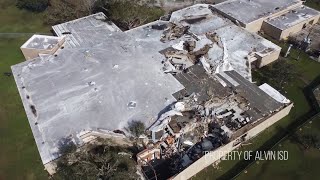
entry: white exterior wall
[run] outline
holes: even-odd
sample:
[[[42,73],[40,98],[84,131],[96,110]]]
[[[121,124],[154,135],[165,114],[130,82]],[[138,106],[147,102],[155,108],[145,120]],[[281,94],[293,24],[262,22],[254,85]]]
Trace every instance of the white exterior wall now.
[[[250,23],[249,23],[245,25],[245,29],[249,31],[250,32],[257,32],[261,30],[262,25],[264,21],[264,19],[262,18],[260,19],[259,19]]]
[[[281,49],[277,51],[275,51],[266,56],[262,57],[261,57],[258,55],[256,55],[257,59],[258,59],[257,66],[260,68],[269,64],[275,61],[279,58],[281,51]]]

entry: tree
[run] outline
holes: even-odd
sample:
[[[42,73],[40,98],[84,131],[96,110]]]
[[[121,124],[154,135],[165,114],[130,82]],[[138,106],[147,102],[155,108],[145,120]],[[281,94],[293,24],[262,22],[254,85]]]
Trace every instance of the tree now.
[[[45,16],[45,18],[46,24],[53,25],[62,23],[76,19],[85,16],[92,14],[93,9],[95,1],[91,0],[50,0],[50,5],[47,9]]]
[[[130,132],[136,137],[138,137],[143,134],[145,130],[145,126],[144,123],[143,123],[140,121],[132,121],[129,123],[129,127],[128,127]]]
[[[77,151],[70,152],[64,156],[59,159],[57,163],[57,174],[53,175],[55,179],[67,179],[71,180],[84,179],[99,179],[103,180],[112,179],[137,179],[136,169],[136,165],[134,161],[131,157],[131,153],[128,148],[115,146],[111,146],[103,144],[93,144],[82,148]],[[126,152],[120,154],[118,152]]]
[[[47,8],[49,3],[47,2],[50,0],[17,0],[17,2],[16,6],[21,9],[26,9],[32,11],[39,12],[43,11]]]
[[[85,16],[89,15],[96,12],[103,12],[117,25],[124,30],[126,30],[151,22],[160,18],[165,13],[162,9],[154,7],[150,7],[146,5],[139,5],[139,1],[123,0],[60,0],[50,0],[50,5],[47,9],[45,19],[47,24],[53,25],[65,22]],[[35,0],[27,0],[30,1],[37,1]]]
[[[146,5],[139,5],[139,2],[135,0],[124,0],[120,1],[114,0],[107,1],[105,0],[101,2],[101,0],[96,3],[96,10],[99,10],[99,6],[100,6],[100,10],[104,10],[109,18],[122,29],[125,30],[131,29],[150,22],[157,20],[162,16],[164,15],[164,11],[160,8],[152,7],[150,7]]]

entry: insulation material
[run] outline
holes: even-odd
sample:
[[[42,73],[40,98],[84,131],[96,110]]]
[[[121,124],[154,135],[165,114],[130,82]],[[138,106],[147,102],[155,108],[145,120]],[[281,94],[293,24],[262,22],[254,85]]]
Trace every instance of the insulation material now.
[[[258,87],[274,99],[279,102],[284,103],[282,104],[286,104],[290,103],[290,100],[288,99],[279,92],[272,87],[266,83],[265,83]]]

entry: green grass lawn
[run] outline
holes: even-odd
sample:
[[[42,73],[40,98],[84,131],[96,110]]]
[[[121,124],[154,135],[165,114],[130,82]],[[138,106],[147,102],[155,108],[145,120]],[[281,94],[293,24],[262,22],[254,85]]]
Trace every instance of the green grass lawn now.
[[[320,150],[315,149],[313,148],[306,150],[291,139],[294,137],[289,137],[271,150],[285,150],[289,152],[289,159],[286,161],[258,161],[251,165],[236,178],[241,180],[248,179],[288,179],[288,180],[293,179],[317,179],[320,175],[319,167],[320,165]],[[298,69],[301,76],[290,86],[286,87],[288,94],[287,96],[295,102],[295,106],[287,117],[279,122],[284,125],[291,122],[296,118],[306,113],[308,109],[310,109],[301,91],[304,86],[316,78],[320,76],[320,63],[310,60],[308,56],[303,52],[300,56],[300,60],[298,61],[293,60],[298,56],[299,51],[294,49],[291,54],[291,61]],[[318,116],[310,122],[306,124],[296,132],[298,135],[314,134],[320,136],[320,116]],[[287,45],[282,43],[280,45],[286,50]],[[286,127],[281,125],[284,129]]]
[[[4,76],[3,73],[7,72],[11,72],[10,66],[22,62],[24,58],[19,48],[33,33],[49,33],[50,28],[43,25],[42,20],[42,14],[36,14],[20,10],[15,7],[13,0],[0,0],[0,55],[0,138],[0,180],[30,179],[47,179],[47,176],[38,153],[36,145],[26,116],[13,77]],[[23,34],[6,34],[14,32],[19,33]]]
[[[242,180],[249,179],[259,179],[288,180],[295,179],[299,180],[308,179],[308,180],[317,179],[320,175],[319,169],[320,161],[320,150],[315,148],[305,149],[295,142],[292,139],[288,138],[272,149],[276,151],[279,150],[284,150],[289,152],[289,157],[287,161],[258,161],[256,162],[238,176],[236,179]],[[310,121],[297,131],[297,134],[302,135],[312,134],[316,134],[320,137],[320,116],[319,116],[311,121]]]

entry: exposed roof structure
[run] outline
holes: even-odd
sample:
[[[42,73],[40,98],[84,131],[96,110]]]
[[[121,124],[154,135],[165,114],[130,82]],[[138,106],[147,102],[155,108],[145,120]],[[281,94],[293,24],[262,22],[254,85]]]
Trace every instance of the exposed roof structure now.
[[[275,110],[280,108],[283,103],[278,102],[264,91],[254,84],[250,82],[233,70],[231,71],[226,71],[222,73],[217,74],[217,77],[221,79],[228,84],[225,88],[216,78],[209,77],[205,70],[199,65],[195,65],[190,67],[188,72],[178,74],[175,76],[185,87],[186,92],[187,90],[187,95],[191,95],[193,93],[199,94],[198,97],[198,101],[208,101],[211,96],[213,95],[221,99],[227,98],[233,91],[243,97],[247,100],[249,105],[252,109],[256,109],[257,113],[261,115],[265,114],[266,115]],[[206,95],[206,97],[202,96]],[[230,87],[231,89],[227,88]]]
[[[63,139],[71,136],[77,143],[81,143],[77,135],[83,131],[96,130],[101,129],[111,131],[124,128],[132,120],[142,121],[148,128],[162,114],[164,109],[179,98],[179,92],[185,91],[189,94],[203,92],[202,87],[221,97],[231,86],[255,105],[260,112],[272,112],[283,105],[273,99],[249,81],[251,80],[251,69],[248,56],[255,53],[266,57],[270,51],[279,51],[280,47],[257,35],[250,33],[235,25],[230,21],[212,12],[209,5],[196,5],[173,13],[170,21],[157,21],[122,33],[114,24],[107,21],[104,15],[100,13],[52,27],[58,36],[67,36],[65,48],[59,50],[53,55],[38,58],[15,65],[12,69],[43,163],[47,163],[59,157],[59,145]],[[211,84],[207,78],[214,78],[215,87]],[[200,70],[199,77],[191,72]],[[201,83],[188,85],[197,81]],[[195,11],[196,18],[192,16]]]
[[[187,41],[190,39],[188,36],[179,38],[179,41],[172,41],[164,43],[159,41],[156,37],[162,35],[164,31],[155,29],[155,26],[162,26],[166,27],[169,22],[180,23],[189,28],[190,32],[196,34],[199,39],[199,47],[204,46],[208,41],[212,42],[205,36],[210,32],[215,33],[226,45],[226,52],[229,56],[229,61],[233,69],[249,80],[251,80],[251,67],[249,67],[248,59],[248,55],[252,53],[263,57],[268,56],[271,52],[280,51],[280,47],[256,34],[248,32],[244,29],[237,26],[229,20],[211,11],[211,6],[203,4],[199,4],[184,9],[173,12],[169,21],[170,22],[158,21],[124,32],[127,34],[136,37],[137,40],[148,43],[153,43],[154,46],[161,47],[171,47],[173,42],[177,44],[183,41]],[[221,67],[223,63],[221,60],[224,53],[224,49],[222,43],[217,44],[212,43],[212,46],[209,50],[207,60],[214,69]]]
[[[222,12],[244,24],[247,24],[252,22],[261,18],[265,18],[271,15],[281,11],[291,6],[303,3],[299,0],[230,0],[216,5],[215,4],[214,8],[221,12]]]
[[[179,73],[175,76],[185,87],[185,89],[175,94],[178,100],[169,110],[162,114],[153,126],[149,129],[152,133],[152,139],[156,147],[160,144],[159,148],[162,148],[162,159],[167,159],[168,162],[174,159],[176,173],[180,172],[191,164],[199,159],[207,151],[214,151],[218,148],[223,146],[236,138],[236,142],[230,143],[234,146],[244,140],[239,136],[247,136],[246,132],[256,124],[260,124],[291,103],[292,102],[279,102],[279,97],[284,97],[272,88],[264,83],[263,89],[250,82],[233,70],[222,72],[212,76],[205,70],[201,64],[195,64],[187,69],[187,71]],[[166,138],[176,138],[173,145],[166,143]],[[174,152],[179,155],[174,157],[170,156]],[[224,87],[222,81],[226,84]],[[154,176],[150,175],[150,178]]]
[[[244,79],[244,78],[234,71],[227,71],[226,74],[235,81],[239,84],[238,86],[230,85],[234,87],[236,92],[247,99],[251,107],[257,109],[257,111],[261,114],[268,114],[276,109],[280,108],[281,104],[281,103],[278,102],[273,98],[260,89],[259,87],[252,83]]]
[[[291,27],[296,25],[306,20],[316,16],[320,15],[320,12],[313,9],[305,6],[302,6],[300,7],[290,11],[289,12],[278,17],[267,20],[266,22],[271,25],[281,30],[284,30]]]

